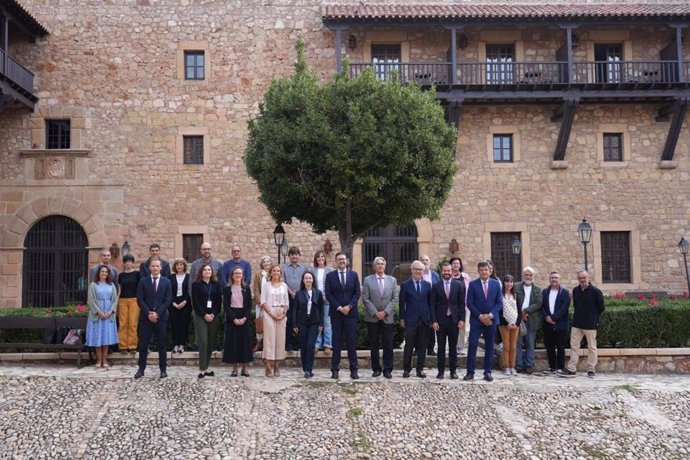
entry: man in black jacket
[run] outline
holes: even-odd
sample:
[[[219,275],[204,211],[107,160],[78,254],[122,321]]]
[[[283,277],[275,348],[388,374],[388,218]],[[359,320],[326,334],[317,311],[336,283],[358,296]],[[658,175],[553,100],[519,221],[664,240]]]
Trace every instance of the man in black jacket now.
[[[579,356],[580,346],[582,338],[586,338],[588,349],[587,361],[588,367],[587,377],[594,377],[597,358],[596,336],[600,314],[605,310],[603,292],[590,283],[588,272],[584,270],[580,270],[577,275],[579,285],[573,289],[574,314],[572,324],[570,346],[570,359],[567,367],[560,376],[565,377],[575,377]]]

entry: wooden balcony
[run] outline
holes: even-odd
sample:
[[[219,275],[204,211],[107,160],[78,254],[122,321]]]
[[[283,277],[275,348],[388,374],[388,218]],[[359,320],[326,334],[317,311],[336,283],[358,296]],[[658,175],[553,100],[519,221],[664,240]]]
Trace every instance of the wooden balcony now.
[[[34,74],[8,55],[2,50],[0,50],[0,86],[1,93],[15,92],[15,95],[32,109],[37,99],[33,92]]]
[[[488,93],[485,98],[492,98],[497,92],[511,92],[532,93],[535,99],[548,93],[555,97],[560,92],[571,89],[590,90],[607,90],[617,92],[622,96],[633,91],[638,95],[645,91],[653,91],[655,95],[666,90],[690,87],[690,63],[679,68],[677,61],[610,61],[573,62],[571,73],[567,61],[555,62],[513,62],[495,63],[491,62],[473,63],[458,62],[454,80],[451,62],[426,63],[350,63],[350,74],[354,76],[359,75],[365,68],[372,67],[378,78],[386,78],[396,72],[401,80],[405,83],[423,86],[436,86],[440,92],[459,89],[472,93],[481,98],[478,93]]]

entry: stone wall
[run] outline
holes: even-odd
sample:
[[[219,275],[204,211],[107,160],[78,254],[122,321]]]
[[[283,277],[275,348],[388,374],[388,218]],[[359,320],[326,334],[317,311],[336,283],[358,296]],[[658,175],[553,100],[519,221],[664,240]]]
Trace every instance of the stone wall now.
[[[259,101],[272,80],[292,73],[295,40],[301,35],[307,43],[307,60],[325,80],[335,69],[334,34],[320,22],[321,4],[318,0],[252,1],[137,0],[83,1],[23,0],[23,4],[51,33],[34,44],[19,40],[11,42],[11,53],[36,73],[35,85],[40,99],[35,113],[5,109],[0,114],[0,306],[20,306],[23,239],[31,225],[44,216],[62,213],[78,220],[88,234],[93,263],[100,247],[129,241],[138,260],[146,256],[149,242],[159,242],[165,258],[182,256],[181,233],[201,233],[213,244],[215,257],[226,259],[234,242],[243,248],[243,256],[256,264],[262,255],[275,255],[272,233],[275,224],[258,200],[258,190],[245,173],[242,157],[246,142],[248,119],[257,114]],[[618,229],[632,231],[635,282],[622,286],[604,286],[609,293],[621,290],[684,290],[684,280],[676,243],[688,230],[688,153],[690,145],[686,121],[676,153],[677,168],[661,170],[657,165],[669,124],[654,122],[657,105],[609,105],[580,105],[566,156],[568,169],[551,169],[551,158],[560,125],[549,120],[555,106],[464,106],[458,139],[458,172],[452,192],[437,222],[418,221],[420,252],[429,251],[435,261],[447,255],[449,240],[457,238],[469,273],[477,260],[489,256],[491,231],[522,231],[524,264],[538,267],[537,281],[545,285],[548,270],[561,269],[568,284],[574,284],[576,268],[582,266],[582,250],[574,231],[585,214],[597,230]],[[408,42],[410,59],[444,61],[450,34],[442,29],[355,29],[358,47],[351,52],[353,62],[364,57],[366,40],[390,33]],[[45,156],[41,126],[50,117],[69,117],[79,133],[71,154],[50,156],[54,164],[73,165],[73,174],[46,176],[35,165]],[[508,167],[491,163],[487,143],[492,130],[513,129],[520,139],[520,160]],[[528,60],[550,60],[563,31],[517,29]],[[629,158],[621,165],[603,164],[598,155],[600,133],[611,126],[626,132]],[[652,59],[670,34],[666,28],[628,29],[634,59]],[[328,237],[338,250],[337,234],[314,235],[308,225],[297,222],[286,227],[288,241],[301,247],[307,261]],[[204,132],[208,163],[200,166],[180,164],[180,138],[186,132]],[[191,47],[207,51],[207,79],[189,82],[180,77],[181,52]],[[471,46],[460,52],[460,59],[477,59],[482,30],[467,29]],[[582,34],[578,58],[586,59],[588,35],[602,31],[577,31]],[[590,248],[597,281],[597,241]],[[361,250],[356,247],[354,267],[361,269]]]

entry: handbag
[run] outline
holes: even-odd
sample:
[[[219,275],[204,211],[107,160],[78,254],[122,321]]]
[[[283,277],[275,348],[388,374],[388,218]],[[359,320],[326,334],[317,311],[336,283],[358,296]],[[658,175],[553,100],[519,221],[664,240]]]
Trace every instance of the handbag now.
[[[256,334],[263,334],[264,330],[263,320],[263,316],[259,316],[259,317],[255,319],[255,324]]]
[[[524,322],[521,322],[520,325],[520,336],[523,337],[527,335],[527,330],[525,325]]]
[[[70,329],[67,335],[63,341],[63,344],[68,345],[81,345],[80,330],[78,329]]]

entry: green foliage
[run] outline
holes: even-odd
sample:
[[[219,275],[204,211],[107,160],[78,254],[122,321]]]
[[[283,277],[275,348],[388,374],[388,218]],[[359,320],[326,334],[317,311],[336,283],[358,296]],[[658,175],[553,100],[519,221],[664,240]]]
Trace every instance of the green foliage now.
[[[351,78],[344,72],[337,75],[333,81],[322,84],[307,66],[304,57],[304,43],[298,41],[296,75],[274,81],[264,96],[258,117],[249,122],[249,138],[245,156],[246,171],[257,182],[261,200],[277,222],[290,222],[295,218],[309,223],[318,234],[331,230],[339,231],[341,244],[347,253],[353,242],[371,228],[396,223],[407,223],[422,217],[436,218],[451,188],[456,168],[454,163],[455,129],[446,124],[443,109],[436,100],[434,91],[424,91],[413,85],[404,85],[396,77],[381,82],[370,68],[359,77]]]
[[[69,306],[42,308],[33,307],[19,308],[0,308],[0,317],[28,317],[39,318],[62,317],[84,317],[88,315],[88,307],[81,305],[67,305]]]
[[[690,346],[690,322],[688,318],[690,314],[690,303],[685,300],[659,300],[655,306],[640,302],[640,299],[632,299],[626,304],[612,303],[607,301],[607,306],[600,319],[600,324],[597,334],[597,346],[602,347],[627,348],[648,347],[653,348],[676,347],[685,347]]]

